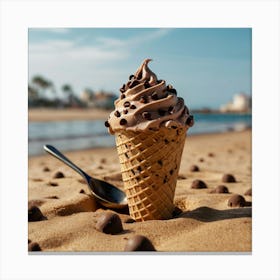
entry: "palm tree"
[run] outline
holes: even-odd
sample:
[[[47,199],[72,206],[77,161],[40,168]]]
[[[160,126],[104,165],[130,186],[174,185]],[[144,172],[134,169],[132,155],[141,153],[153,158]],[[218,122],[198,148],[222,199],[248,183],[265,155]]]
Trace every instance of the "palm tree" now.
[[[53,92],[55,92],[54,86],[52,82],[39,75],[32,77],[32,82],[36,89],[39,95],[39,96],[43,97],[45,95],[45,91],[48,89],[52,89]]]

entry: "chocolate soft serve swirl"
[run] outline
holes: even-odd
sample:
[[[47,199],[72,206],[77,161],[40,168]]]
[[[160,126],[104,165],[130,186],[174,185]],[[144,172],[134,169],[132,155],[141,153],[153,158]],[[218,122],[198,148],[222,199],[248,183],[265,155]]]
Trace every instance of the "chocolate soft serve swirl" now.
[[[162,127],[173,128],[177,128],[186,126],[189,127],[193,125],[193,116],[190,115],[187,107],[185,106],[183,98],[177,97],[177,91],[170,85],[166,85],[165,80],[158,80],[156,75],[149,69],[148,64],[152,59],[145,59],[134,75],[131,75],[128,82],[122,86],[120,96],[115,102],[115,110],[110,115],[108,120],[105,124],[111,134],[122,130],[135,131],[156,130]]]

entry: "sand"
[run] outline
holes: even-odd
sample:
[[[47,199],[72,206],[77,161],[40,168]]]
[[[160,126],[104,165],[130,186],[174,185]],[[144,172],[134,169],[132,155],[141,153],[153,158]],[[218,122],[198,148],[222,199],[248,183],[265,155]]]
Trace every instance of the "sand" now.
[[[247,202],[252,202],[252,197],[244,194],[251,186],[251,130],[241,132],[231,132],[220,134],[196,135],[187,138],[182,158],[174,201],[175,205],[183,211],[180,215],[168,220],[159,220],[131,223],[127,223],[129,216],[125,211],[118,213],[123,223],[124,231],[116,235],[105,234],[96,230],[95,225],[99,216],[105,211],[115,211],[102,209],[91,195],[81,176],[56,159],[49,155],[30,157],[28,174],[29,178],[29,202],[39,207],[45,217],[44,221],[28,222],[28,238],[33,242],[38,242],[42,251],[61,252],[123,252],[127,239],[136,234],[140,234],[149,238],[157,251],[166,252],[252,252],[252,206],[238,207],[228,207],[228,200],[234,194],[243,195]],[[69,158],[92,176],[107,180],[122,189],[122,184],[116,148],[104,148],[71,152],[65,153]],[[203,180],[207,185],[207,189],[190,189],[191,183],[196,179]],[[222,183],[222,175],[229,172],[234,175],[237,183]],[[217,185],[224,185],[228,187],[230,193],[210,193]],[[189,167],[194,164],[199,166],[200,172],[191,172]],[[65,178],[53,178],[54,174],[59,171],[64,174]]]
[[[72,108],[66,109],[60,110],[62,109],[44,108],[33,108],[28,110],[28,120],[31,122],[35,122],[58,121],[62,121],[85,120],[103,120],[107,119],[109,114],[111,110],[108,111],[100,109],[94,108],[87,108],[89,109],[81,108]]]

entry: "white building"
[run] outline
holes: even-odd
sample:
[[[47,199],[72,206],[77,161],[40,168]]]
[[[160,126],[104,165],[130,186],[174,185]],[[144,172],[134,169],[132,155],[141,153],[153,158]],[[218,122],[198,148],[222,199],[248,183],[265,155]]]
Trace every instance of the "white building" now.
[[[232,101],[227,104],[221,106],[220,109],[221,112],[247,112],[251,110],[251,97],[243,93],[237,93],[239,94],[235,94]]]

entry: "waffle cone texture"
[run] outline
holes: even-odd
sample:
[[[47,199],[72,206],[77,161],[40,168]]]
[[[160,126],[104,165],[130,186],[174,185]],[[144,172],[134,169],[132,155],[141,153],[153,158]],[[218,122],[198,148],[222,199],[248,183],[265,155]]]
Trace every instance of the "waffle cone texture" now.
[[[174,206],[173,202],[182,153],[186,137],[186,127],[182,128],[167,128],[163,127],[156,131],[139,132],[127,131],[123,131],[116,133],[116,142],[121,168],[124,185],[124,189],[127,197],[130,215],[135,221],[141,221],[163,219],[170,219],[174,210]]]

